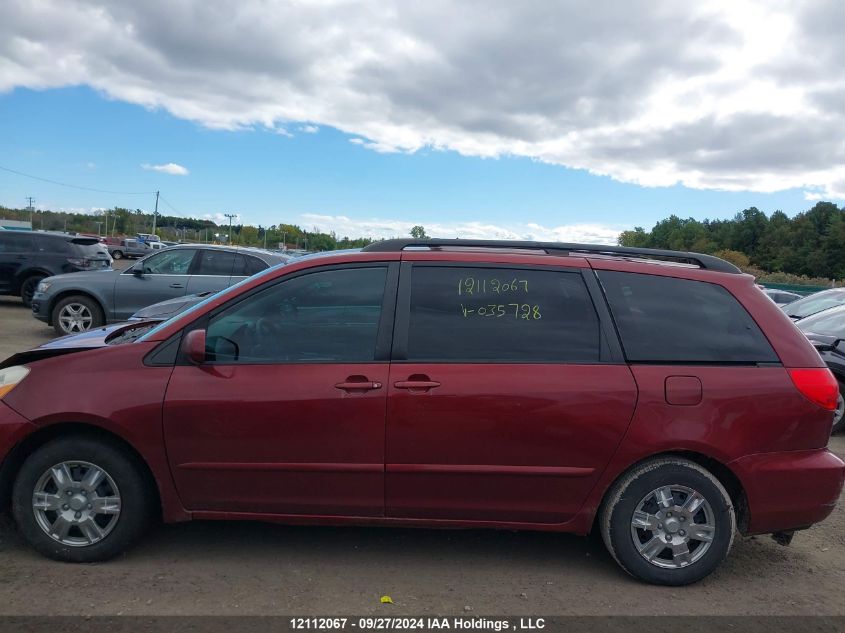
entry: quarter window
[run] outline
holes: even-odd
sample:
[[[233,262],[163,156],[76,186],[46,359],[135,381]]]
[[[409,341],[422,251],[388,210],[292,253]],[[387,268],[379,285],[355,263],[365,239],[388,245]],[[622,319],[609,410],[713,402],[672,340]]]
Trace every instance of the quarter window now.
[[[387,273],[386,267],[371,267],[309,273],[274,285],[246,298],[212,318],[207,329],[207,353],[213,361],[226,363],[345,362],[370,362],[374,361],[378,329]]]
[[[756,323],[740,303],[723,286],[705,282],[652,275],[599,270],[598,275],[603,286],[628,359],[637,362],[737,362],[741,363],[778,362],[778,357]]]
[[[423,266],[417,265],[412,271],[407,359],[414,361],[593,362],[600,359],[600,331],[598,317],[580,273],[499,268]]]

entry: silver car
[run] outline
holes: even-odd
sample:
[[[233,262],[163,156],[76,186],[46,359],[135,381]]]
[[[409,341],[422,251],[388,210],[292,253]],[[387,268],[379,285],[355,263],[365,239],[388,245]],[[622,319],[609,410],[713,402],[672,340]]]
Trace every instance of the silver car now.
[[[109,323],[124,321],[140,309],[158,302],[190,294],[218,291],[264,269],[288,261],[287,256],[258,249],[200,245],[180,245],[167,248],[146,257],[124,271],[112,270],[65,274],[47,278],[40,282],[33,297],[32,308],[34,317],[53,326],[59,335],[82,332]]]

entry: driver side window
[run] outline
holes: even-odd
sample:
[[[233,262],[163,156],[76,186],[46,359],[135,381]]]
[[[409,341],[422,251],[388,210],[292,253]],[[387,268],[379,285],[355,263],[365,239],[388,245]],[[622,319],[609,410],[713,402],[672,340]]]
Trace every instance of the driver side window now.
[[[195,249],[175,249],[173,250],[167,250],[152,256],[143,261],[144,273],[149,274],[187,275],[195,254]]]
[[[374,361],[378,328],[388,268],[380,267],[356,268],[309,273],[271,286],[224,310],[210,320],[206,335],[206,350],[209,361],[224,363],[349,362],[370,362]]]

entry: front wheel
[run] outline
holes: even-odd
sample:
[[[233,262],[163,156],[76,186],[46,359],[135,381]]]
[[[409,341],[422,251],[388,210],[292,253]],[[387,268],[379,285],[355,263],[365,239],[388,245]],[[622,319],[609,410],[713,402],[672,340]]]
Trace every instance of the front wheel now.
[[[631,575],[647,582],[663,585],[686,585],[707,577],[726,557],[732,544],[736,525],[736,519],[730,496],[721,484],[710,472],[690,460],[668,457],[655,459],[639,465],[620,479],[609,492],[600,519],[602,536],[608,550],[620,566]]]
[[[106,324],[102,309],[97,302],[89,297],[81,295],[75,295],[59,300],[53,309],[52,316],[52,323],[57,334],[61,336],[71,334],[81,333]]]
[[[19,472],[13,487],[13,512],[18,528],[26,540],[39,552],[53,559],[71,562],[94,562],[108,559],[128,548],[143,534],[153,514],[151,491],[140,467],[132,457],[111,444],[85,437],[56,439],[44,445],[27,458]]]

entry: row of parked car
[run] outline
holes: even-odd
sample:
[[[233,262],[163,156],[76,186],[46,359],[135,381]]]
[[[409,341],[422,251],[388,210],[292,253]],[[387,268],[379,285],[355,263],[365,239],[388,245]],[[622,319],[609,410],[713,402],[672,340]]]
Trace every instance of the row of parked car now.
[[[833,422],[833,433],[845,430],[845,360],[845,288],[833,288],[804,296],[779,290],[763,288],[764,293],[777,303],[814,345],[838,381],[840,391]]]

